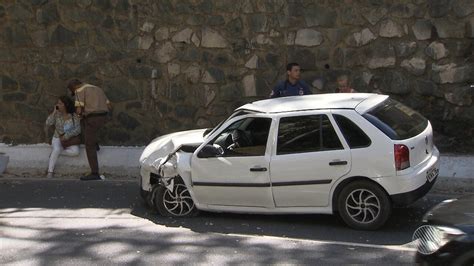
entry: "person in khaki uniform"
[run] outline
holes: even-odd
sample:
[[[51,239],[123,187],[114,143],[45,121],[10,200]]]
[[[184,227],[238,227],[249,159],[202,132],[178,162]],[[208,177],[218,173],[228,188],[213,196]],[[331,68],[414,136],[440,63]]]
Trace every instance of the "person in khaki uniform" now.
[[[90,174],[79,178],[82,180],[100,180],[97,152],[97,135],[99,130],[105,123],[107,114],[111,107],[110,103],[103,90],[99,87],[84,83],[77,79],[74,79],[69,82],[68,87],[75,99],[76,114],[83,118],[84,124],[84,138],[88,162],[91,170]]]

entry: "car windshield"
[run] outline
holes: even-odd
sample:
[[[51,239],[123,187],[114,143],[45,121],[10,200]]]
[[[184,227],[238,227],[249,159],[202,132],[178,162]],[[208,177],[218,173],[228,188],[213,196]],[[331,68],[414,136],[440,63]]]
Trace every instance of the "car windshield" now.
[[[255,113],[255,112],[248,110],[240,110],[236,111],[226,119],[218,123],[214,128],[210,128],[203,133],[203,136],[206,137],[212,135],[222,124],[231,119],[235,117]]]

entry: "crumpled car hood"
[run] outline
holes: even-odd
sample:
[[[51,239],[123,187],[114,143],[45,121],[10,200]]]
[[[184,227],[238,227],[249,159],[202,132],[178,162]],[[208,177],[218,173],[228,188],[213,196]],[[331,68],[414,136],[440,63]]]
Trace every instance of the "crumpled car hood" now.
[[[142,154],[140,158],[140,162],[141,166],[149,169],[150,171],[155,172],[156,169],[152,169],[153,163],[163,158],[170,153],[174,152],[177,148],[184,144],[189,144],[202,143],[204,140],[203,134],[206,129],[196,129],[198,130],[193,130],[177,132],[161,136],[153,140],[145,149]]]

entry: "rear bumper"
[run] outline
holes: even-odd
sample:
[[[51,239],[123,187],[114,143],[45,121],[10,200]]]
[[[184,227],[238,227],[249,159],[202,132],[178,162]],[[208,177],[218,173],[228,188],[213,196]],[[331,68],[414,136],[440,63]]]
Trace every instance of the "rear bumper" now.
[[[406,206],[414,202],[428,193],[436,181],[437,177],[436,177],[430,182],[426,181],[426,183],[413,191],[402,193],[390,195],[392,201],[395,206]]]
[[[427,161],[420,165],[419,165],[403,175],[399,175],[379,178],[375,179],[387,192],[396,206],[405,206],[410,204],[427,194],[436,181],[439,170],[439,151],[435,148],[431,158]],[[434,169],[436,173],[436,176],[429,175],[434,179],[428,180],[428,172],[432,173]]]

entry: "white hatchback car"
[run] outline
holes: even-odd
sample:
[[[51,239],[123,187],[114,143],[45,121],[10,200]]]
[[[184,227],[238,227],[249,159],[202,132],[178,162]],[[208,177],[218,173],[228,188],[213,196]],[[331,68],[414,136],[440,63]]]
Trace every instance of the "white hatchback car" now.
[[[439,152],[433,144],[433,132],[429,121],[417,112],[385,95],[355,93],[349,94],[325,94],[289,97],[257,101],[237,108],[231,116],[213,129],[202,129],[174,133],[162,136],[152,141],[145,149],[140,159],[141,171],[140,187],[142,197],[163,216],[194,216],[198,210],[221,212],[262,213],[267,214],[338,213],[345,222],[353,228],[370,230],[379,228],[386,222],[394,205],[402,206],[410,204],[427,193],[434,183],[439,171]]]

